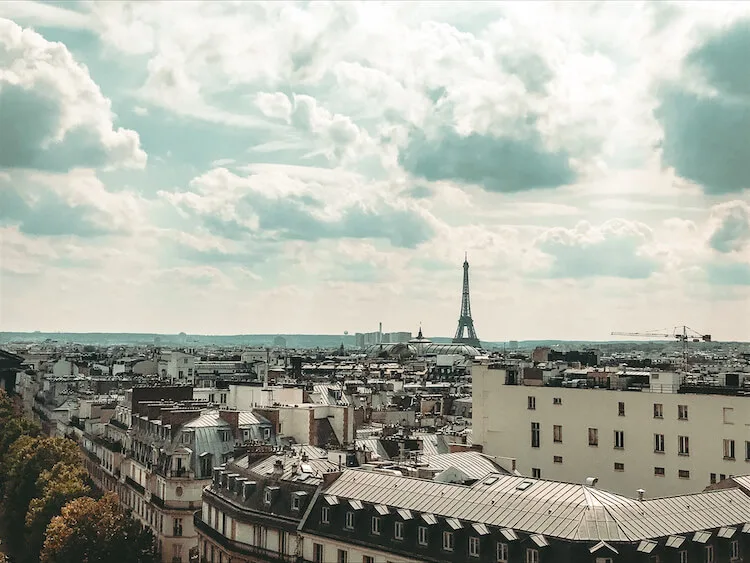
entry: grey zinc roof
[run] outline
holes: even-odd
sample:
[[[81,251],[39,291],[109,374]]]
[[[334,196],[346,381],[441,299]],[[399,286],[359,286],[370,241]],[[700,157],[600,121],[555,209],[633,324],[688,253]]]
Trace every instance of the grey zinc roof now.
[[[406,508],[448,519],[452,518],[574,541],[630,542],[739,524],[750,520],[750,498],[737,488],[668,498],[639,501],[582,485],[538,480],[498,474],[491,476],[497,479],[489,485],[483,484],[492,479],[485,479],[470,486],[439,483],[432,481],[373,473],[355,469],[347,470],[326,489],[326,494],[399,508]],[[525,480],[532,485],[522,491],[516,488]]]
[[[452,467],[461,471],[472,479],[481,479],[491,473],[499,473],[508,474],[508,472],[498,465],[490,458],[481,453],[474,451],[465,451],[463,452],[458,452],[425,456],[423,455],[420,461],[428,463],[430,469],[441,471],[448,469]]]
[[[263,476],[272,474],[276,460],[281,460],[284,468],[280,479],[287,480],[300,481],[310,484],[320,484],[324,473],[338,470],[338,465],[333,463],[328,460],[326,451],[316,447],[315,446],[293,446],[292,450],[269,456],[259,461],[248,464],[248,456],[244,456],[235,461],[236,465],[248,469],[254,473]],[[308,458],[303,463],[301,455],[304,451]],[[296,464],[296,472],[294,467]]]

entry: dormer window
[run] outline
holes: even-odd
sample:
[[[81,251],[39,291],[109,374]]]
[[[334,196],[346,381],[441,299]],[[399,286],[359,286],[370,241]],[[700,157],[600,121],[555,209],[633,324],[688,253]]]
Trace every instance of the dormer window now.
[[[183,444],[192,444],[193,434],[192,432],[183,432],[181,438],[183,439],[181,440]]]
[[[228,429],[221,429],[223,430],[219,430],[219,437],[222,442],[227,442],[231,440],[231,431]]]
[[[270,489],[266,489],[264,493],[264,503],[270,505],[272,501],[272,492]]]
[[[298,511],[300,509],[301,501],[300,497],[296,495],[292,497],[292,510]]]
[[[329,524],[330,522],[330,514],[329,507],[325,506],[321,508],[321,522],[324,524]]]
[[[354,530],[354,512],[350,511],[346,513],[346,528],[350,530]]]

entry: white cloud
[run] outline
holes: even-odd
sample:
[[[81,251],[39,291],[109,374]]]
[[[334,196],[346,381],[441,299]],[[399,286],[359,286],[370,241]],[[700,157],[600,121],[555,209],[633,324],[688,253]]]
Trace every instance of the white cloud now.
[[[110,101],[103,96],[98,86],[90,77],[86,68],[76,62],[63,44],[50,42],[30,29],[24,29],[9,20],[0,19],[0,59],[5,63],[0,71],[0,100],[3,110],[0,114],[0,128],[4,133],[4,143],[1,139],[0,166],[11,168],[26,168],[35,167],[60,170],[67,170],[76,166],[143,167],[146,162],[146,153],[141,149],[138,135],[135,131],[114,127]]]

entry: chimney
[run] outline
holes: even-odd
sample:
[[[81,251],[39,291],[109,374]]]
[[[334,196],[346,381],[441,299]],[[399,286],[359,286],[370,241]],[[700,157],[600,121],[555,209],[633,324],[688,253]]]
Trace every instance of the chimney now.
[[[233,437],[238,438],[239,415],[239,411],[221,410],[219,412],[219,417],[230,425],[232,432]]]
[[[323,476],[323,486],[326,487],[333,483],[342,473],[338,471],[323,473],[322,478]]]
[[[645,490],[641,488],[640,487],[637,491],[638,496],[638,500],[642,502],[644,500]]]
[[[280,478],[282,475],[284,471],[284,467],[283,462],[281,459],[277,459],[274,463],[273,469],[273,473],[272,473],[275,478]]]

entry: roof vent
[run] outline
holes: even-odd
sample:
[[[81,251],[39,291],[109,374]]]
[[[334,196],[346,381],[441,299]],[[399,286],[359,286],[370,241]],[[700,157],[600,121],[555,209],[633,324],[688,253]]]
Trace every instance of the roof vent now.
[[[596,487],[596,486],[598,482],[598,478],[594,477],[587,477],[584,482],[585,485],[591,487]]]
[[[645,490],[641,488],[640,487],[637,491],[639,501],[643,501],[644,500]]]

